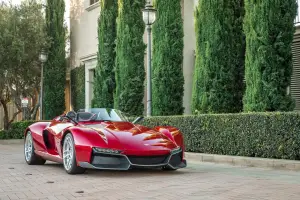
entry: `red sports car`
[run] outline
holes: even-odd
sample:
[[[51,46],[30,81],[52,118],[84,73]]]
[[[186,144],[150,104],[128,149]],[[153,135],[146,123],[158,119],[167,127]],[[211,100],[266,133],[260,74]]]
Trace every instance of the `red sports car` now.
[[[62,163],[67,173],[72,174],[77,174],[84,173],[87,168],[110,170],[126,170],[137,167],[150,168],[158,167],[167,170],[174,170],[186,167],[186,161],[184,158],[184,142],[182,133],[177,128],[168,126],[164,127],[154,127],[153,129],[136,124],[144,118],[140,117],[133,122],[128,121],[128,119],[120,110],[101,108],[94,108],[90,109],[85,109],[78,112],[71,111],[66,114],[56,117],[50,122],[37,122],[28,127],[25,132],[24,149],[25,160],[30,165],[43,165],[47,160]]]

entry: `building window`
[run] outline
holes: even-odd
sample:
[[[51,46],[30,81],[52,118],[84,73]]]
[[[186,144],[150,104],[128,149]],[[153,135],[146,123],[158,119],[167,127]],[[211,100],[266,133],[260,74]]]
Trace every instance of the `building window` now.
[[[90,5],[92,5],[98,2],[100,0],[90,0]]]
[[[296,1],[298,5],[297,15],[295,20],[294,21],[296,26],[299,26],[300,24],[300,5],[299,4],[300,0],[296,0]]]

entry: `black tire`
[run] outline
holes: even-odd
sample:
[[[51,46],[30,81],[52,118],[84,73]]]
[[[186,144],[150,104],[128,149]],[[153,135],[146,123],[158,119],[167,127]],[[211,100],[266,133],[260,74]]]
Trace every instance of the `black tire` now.
[[[86,169],[79,166],[77,166],[76,155],[75,147],[74,142],[74,141],[73,137],[71,133],[68,133],[65,137],[63,143],[62,150],[63,148],[63,163],[65,171],[69,174],[73,174],[71,175],[78,174],[83,174],[86,170]],[[65,143],[70,142],[71,142],[71,147],[72,149],[68,151],[72,152],[72,157],[70,161],[70,166],[68,166],[68,164],[65,158],[65,153],[64,153],[66,149],[65,149],[67,144]]]
[[[162,170],[165,171],[176,171],[178,169],[174,169],[168,166],[162,167]]]
[[[45,164],[46,160],[34,153],[35,150],[32,135],[30,131],[28,131],[24,140],[24,154],[25,160],[28,165],[41,165]]]

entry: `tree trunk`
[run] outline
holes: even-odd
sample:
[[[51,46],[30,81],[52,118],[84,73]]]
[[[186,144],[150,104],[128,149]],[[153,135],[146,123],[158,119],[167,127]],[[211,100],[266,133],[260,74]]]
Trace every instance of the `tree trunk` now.
[[[38,104],[35,105],[33,110],[32,111],[30,116],[30,120],[36,120],[36,116],[39,108],[40,106],[39,102]]]
[[[8,130],[9,128],[9,119],[8,112],[7,103],[5,101],[1,101],[2,107],[3,107],[4,115],[3,121],[4,123],[4,130]]]

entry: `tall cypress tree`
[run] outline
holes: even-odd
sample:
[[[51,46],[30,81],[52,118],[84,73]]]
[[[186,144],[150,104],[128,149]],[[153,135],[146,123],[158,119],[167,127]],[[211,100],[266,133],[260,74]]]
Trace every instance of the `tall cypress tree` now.
[[[183,67],[183,35],[184,37],[183,28],[183,23],[180,0],[156,0],[154,4],[157,10],[157,20],[153,26],[153,99],[153,115],[159,115],[163,116],[170,115],[182,115],[184,110],[183,105],[184,86]]]
[[[102,0],[100,4],[101,6],[101,11],[98,23],[98,63],[96,69],[96,74],[94,84],[94,92],[93,107],[99,107],[114,108],[114,100],[115,80],[114,67],[116,54],[115,51],[116,27],[117,9],[117,0]]]
[[[115,71],[116,75],[116,91],[114,101],[115,99],[115,108],[119,109],[131,115],[142,115],[144,108],[143,102],[144,94],[144,87],[145,73],[144,60],[145,48],[146,46],[143,41],[143,36],[145,28],[141,11],[145,4],[145,0],[118,0],[118,4],[117,33],[116,56],[116,67]]]
[[[292,55],[291,46],[295,29],[294,26],[294,21],[297,11],[297,5],[295,0],[259,0],[245,0],[245,4],[246,14],[244,22],[244,28],[246,36],[246,62],[245,66],[246,86],[246,90],[244,100],[244,111],[255,111],[259,112],[266,111],[289,111],[294,109],[294,102],[290,94],[288,94],[287,89],[290,83],[292,72]]]
[[[66,30],[64,24],[64,19],[65,5],[64,0],[47,0],[46,15],[46,23],[47,21],[46,29],[47,33],[51,40],[50,47],[48,51],[48,59],[44,67],[44,103],[43,107],[45,119],[49,120],[53,118],[58,115],[62,114],[65,110],[65,94],[66,72],[65,44]]]
[[[196,61],[194,79],[192,103],[192,109],[194,113],[229,113],[242,111],[243,83],[244,59],[244,46],[243,23],[243,0],[217,0],[211,1],[203,0],[199,0],[199,4],[195,12],[196,47]]]

